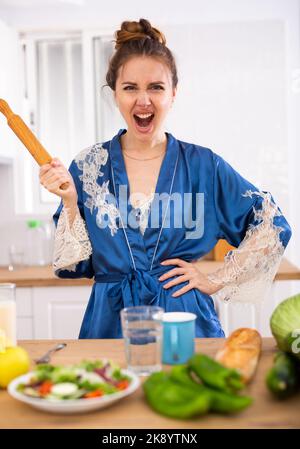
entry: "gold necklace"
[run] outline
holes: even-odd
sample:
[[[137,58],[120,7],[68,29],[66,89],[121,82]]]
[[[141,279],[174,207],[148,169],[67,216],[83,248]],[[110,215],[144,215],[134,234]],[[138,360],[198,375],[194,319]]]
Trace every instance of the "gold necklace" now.
[[[133,157],[129,155],[123,150],[123,152],[128,158],[139,161],[146,161],[155,159],[160,157],[164,154],[166,150],[162,151],[164,152],[162,153],[157,156],[155,156],[151,158],[147,158],[141,159]]]

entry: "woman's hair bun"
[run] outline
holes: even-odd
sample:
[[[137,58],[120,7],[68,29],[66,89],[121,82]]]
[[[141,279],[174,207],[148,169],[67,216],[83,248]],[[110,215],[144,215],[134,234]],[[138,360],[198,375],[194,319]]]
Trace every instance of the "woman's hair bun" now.
[[[145,19],[141,19],[138,21],[123,21],[119,29],[115,33],[115,50],[109,61],[109,66],[106,75],[106,81],[108,86],[115,92],[120,69],[130,58],[139,56],[146,57],[157,58],[169,68],[172,76],[172,84],[175,88],[178,83],[177,69],[175,59],[171,51],[166,45],[166,39],[163,33],[153,27],[149,21]]]
[[[132,40],[136,40],[143,39],[147,38],[155,40],[159,42],[163,45],[166,45],[166,39],[164,35],[157,29],[153,27],[148,20],[141,18],[139,22],[135,21],[126,21],[122,22],[120,30],[116,31],[115,35],[116,39],[115,49],[117,50],[124,44]]]

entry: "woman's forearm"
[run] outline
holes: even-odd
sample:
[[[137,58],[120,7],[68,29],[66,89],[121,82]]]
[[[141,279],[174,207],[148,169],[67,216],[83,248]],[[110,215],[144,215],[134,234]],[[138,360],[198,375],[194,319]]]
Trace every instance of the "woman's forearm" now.
[[[78,207],[77,202],[73,202],[65,201],[64,199],[63,204],[65,210],[66,210],[68,217],[69,224],[70,228],[71,228],[74,222],[76,215],[79,214],[79,210]]]

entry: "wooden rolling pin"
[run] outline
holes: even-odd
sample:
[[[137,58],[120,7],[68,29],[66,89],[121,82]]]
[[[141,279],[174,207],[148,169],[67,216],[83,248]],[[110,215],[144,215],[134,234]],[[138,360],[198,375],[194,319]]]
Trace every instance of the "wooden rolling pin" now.
[[[52,158],[50,155],[36,137],[24,122],[21,117],[13,113],[8,104],[4,99],[0,99],[0,112],[7,118],[7,122],[9,126],[25,146],[40,166],[51,162]],[[68,187],[69,183],[64,183],[60,188],[64,190]]]

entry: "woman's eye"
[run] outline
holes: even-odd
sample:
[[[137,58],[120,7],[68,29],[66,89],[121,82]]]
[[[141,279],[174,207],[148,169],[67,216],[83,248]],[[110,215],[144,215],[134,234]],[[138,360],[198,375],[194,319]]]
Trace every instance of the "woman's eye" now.
[[[156,86],[152,86],[151,89],[158,90],[163,90],[163,87],[159,85],[154,85]],[[127,86],[123,89],[126,90],[132,90],[136,88],[133,86]]]

